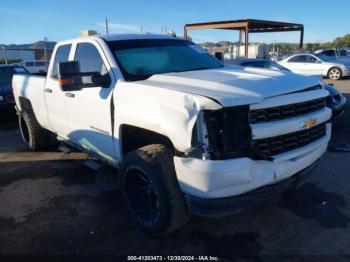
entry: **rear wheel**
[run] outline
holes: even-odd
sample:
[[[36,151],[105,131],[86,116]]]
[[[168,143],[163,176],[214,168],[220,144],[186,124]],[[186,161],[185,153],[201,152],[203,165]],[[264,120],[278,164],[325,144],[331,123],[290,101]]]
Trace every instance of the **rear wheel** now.
[[[341,78],[342,76],[342,72],[340,68],[334,67],[335,68],[331,68],[328,72],[328,78],[333,80],[337,80]]]
[[[34,114],[31,109],[23,112],[19,116],[19,124],[21,136],[24,143],[25,143],[29,150],[35,151],[45,149],[43,148],[47,147],[52,144],[52,138],[50,132],[45,129],[43,129],[37,121]]]
[[[122,191],[124,201],[129,212],[138,225],[140,227],[147,232],[157,236],[165,235],[175,230],[187,222],[190,217],[185,202],[183,194],[179,187],[173,162],[173,155],[169,149],[162,145],[156,144],[143,147],[132,152],[127,155],[121,165],[120,171],[122,178]]]

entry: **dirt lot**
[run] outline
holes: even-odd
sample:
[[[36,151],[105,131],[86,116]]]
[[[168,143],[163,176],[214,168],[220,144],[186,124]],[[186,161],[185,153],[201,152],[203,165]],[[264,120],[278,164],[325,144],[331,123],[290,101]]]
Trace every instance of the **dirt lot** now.
[[[54,254],[116,255],[165,254],[181,255],[186,254],[216,255],[228,259],[238,255],[244,258],[253,255],[350,255],[350,154],[342,149],[350,144],[350,109],[334,123],[333,139],[327,152],[313,177],[295,193],[278,201],[252,207],[232,216],[215,220],[193,218],[186,227],[169,236],[161,239],[154,239],[138,230],[127,215],[119,197],[117,172],[106,167],[94,172],[84,165],[85,155],[80,153],[65,154],[54,150],[48,152],[32,153],[27,152],[21,142],[15,116],[6,114],[0,121],[0,254],[5,255],[14,254],[18,255],[29,254],[37,255]],[[336,83],[347,95],[350,101],[350,80],[343,80]]]

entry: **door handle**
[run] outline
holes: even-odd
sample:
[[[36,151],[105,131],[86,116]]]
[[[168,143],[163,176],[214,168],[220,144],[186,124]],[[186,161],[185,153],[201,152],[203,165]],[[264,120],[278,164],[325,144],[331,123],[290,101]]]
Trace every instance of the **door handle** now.
[[[72,98],[76,97],[75,96],[75,94],[71,93],[65,93],[65,96]]]
[[[48,93],[52,93],[53,92],[52,89],[47,88],[43,90],[45,91],[44,92]]]

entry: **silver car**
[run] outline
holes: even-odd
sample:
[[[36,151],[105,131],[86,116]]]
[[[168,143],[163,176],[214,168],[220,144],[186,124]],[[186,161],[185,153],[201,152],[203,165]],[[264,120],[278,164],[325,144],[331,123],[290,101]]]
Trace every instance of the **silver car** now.
[[[334,57],[327,56],[323,54],[315,54],[317,55],[309,54],[298,54],[289,57],[279,62],[283,66],[296,73],[306,75],[320,75],[325,76],[331,79],[336,80],[350,75],[350,64],[342,61],[334,60]]]

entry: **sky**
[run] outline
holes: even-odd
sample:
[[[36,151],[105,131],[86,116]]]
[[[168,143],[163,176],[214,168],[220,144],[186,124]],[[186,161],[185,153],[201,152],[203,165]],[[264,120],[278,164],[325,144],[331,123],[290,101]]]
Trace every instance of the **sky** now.
[[[143,0],[44,0],[18,0],[14,1],[2,1],[0,5],[0,44],[20,44],[31,43],[41,40],[47,37],[49,41],[57,41],[77,37],[82,30],[93,29],[104,35],[104,21],[107,16],[109,23],[109,33],[140,33],[142,27],[143,31],[153,33],[160,33],[162,26],[175,32],[179,35],[183,35],[183,26],[187,23],[242,19],[248,18],[300,23],[305,25],[305,42],[321,42],[332,41],[337,37],[350,33],[350,0],[339,0],[335,6],[328,0],[295,0],[291,1],[279,0],[218,0]],[[213,41],[214,42],[222,40],[238,41],[238,33],[234,31],[222,30],[196,30],[188,32],[195,42]],[[274,42],[299,42],[299,32],[285,32],[284,33],[256,34],[250,34],[250,41],[269,43]]]

